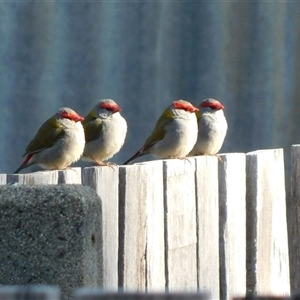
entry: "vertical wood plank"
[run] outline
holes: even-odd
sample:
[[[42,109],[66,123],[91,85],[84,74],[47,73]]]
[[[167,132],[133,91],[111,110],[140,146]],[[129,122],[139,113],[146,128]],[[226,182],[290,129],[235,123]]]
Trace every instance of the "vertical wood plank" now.
[[[198,235],[197,233],[198,243],[198,284],[200,291],[208,291],[211,295],[212,299],[220,299],[219,288],[219,202],[218,179],[218,158],[215,156],[200,156],[195,158],[196,164],[196,191],[197,223]]]
[[[6,185],[7,183],[7,174],[0,174],[0,185]]]
[[[88,167],[83,170],[82,184],[92,187],[100,197],[102,206],[102,218],[103,226],[102,224],[103,232],[103,259],[104,257],[103,266],[103,288],[111,290],[118,290],[118,253],[119,241],[118,243],[119,235],[119,201],[118,197],[119,185],[119,166],[104,166],[102,167]]]
[[[294,297],[277,296],[273,296],[267,295],[259,296],[249,295],[245,297],[235,297],[231,300],[249,300],[249,297],[252,300],[299,300],[299,298],[297,298],[297,295],[292,296]]]
[[[145,299],[146,300],[206,300],[211,299],[208,294],[202,292],[192,293],[178,293],[180,292],[172,293],[141,293],[129,292],[121,293],[123,292],[116,293],[112,293],[104,291],[101,289],[84,288],[80,288],[75,291],[74,296],[74,300],[98,300],[102,299],[109,300],[141,300]]]
[[[7,177],[7,183],[10,184],[31,184],[31,185],[35,184],[39,185],[40,184],[57,184],[58,180],[58,171],[54,170],[55,171],[42,171],[30,173],[18,174],[8,174]]]
[[[260,294],[279,295],[290,295],[290,289],[287,232],[285,188],[283,153],[283,149],[273,149],[271,150],[264,150],[247,153],[247,290],[253,292]]]
[[[146,288],[148,292],[160,291],[165,290],[165,257],[164,226],[164,213],[163,168],[162,161],[152,161],[144,164],[148,177],[146,182],[147,188],[147,192],[145,200],[146,201],[147,221],[147,235],[146,262],[147,266],[146,273]]]
[[[300,236],[300,145],[292,145],[291,150],[291,203],[289,223],[289,227],[290,231],[289,235],[290,257],[290,262],[291,290],[294,292],[299,290],[300,284],[300,242],[299,244]]]
[[[79,167],[75,167],[77,168],[71,168],[64,170],[58,170],[58,179],[57,183],[60,184],[81,184],[82,182],[82,173],[81,175],[82,169]]]
[[[245,153],[233,153],[231,154],[223,154],[219,156],[219,209],[220,219],[219,223],[220,263],[220,299],[229,299],[235,296],[241,296],[245,295],[246,289],[246,205],[245,201],[246,193]]]
[[[59,184],[63,183],[72,184],[81,184],[81,168],[77,167],[78,168],[71,168],[64,170],[42,171],[35,172],[31,173],[15,174],[7,174],[7,184],[38,184],[36,185],[45,184]]]
[[[196,217],[195,173],[195,158],[188,158],[181,160],[167,160],[163,161],[164,175],[164,190],[166,233],[165,232],[166,250],[166,283],[170,291],[181,290],[197,290],[197,240]]]
[[[164,290],[165,286],[164,242],[164,214],[163,191],[162,161],[155,161],[146,163],[120,167],[120,183],[119,187],[120,215],[119,275],[119,286],[127,290],[151,291],[156,290]]]

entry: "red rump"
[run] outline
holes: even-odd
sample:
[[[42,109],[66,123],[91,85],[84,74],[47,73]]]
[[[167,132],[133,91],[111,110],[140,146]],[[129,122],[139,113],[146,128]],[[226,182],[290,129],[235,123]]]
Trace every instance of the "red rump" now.
[[[191,112],[195,112],[199,111],[199,109],[195,107],[190,103],[186,101],[174,101],[173,104],[174,108],[177,109],[183,109],[183,110]]]
[[[75,113],[63,111],[60,114],[60,115],[62,118],[66,118],[76,122],[81,121],[85,120],[84,119],[83,117]]]
[[[112,111],[113,113],[120,112],[121,110],[121,109],[116,103],[102,102],[101,101],[100,106],[103,109],[109,110],[107,111]]]
[[[201,102],[201,104],[202,107],[208,107],[212,109],[213,110],[217,110],[224,109],[224,107],[219,101],[212,99],[207,99]]]
[[[26,166],[29,161],[36,152],[35,153],[31,153],[27,155],[25,159],[21,165],[21,167]]]

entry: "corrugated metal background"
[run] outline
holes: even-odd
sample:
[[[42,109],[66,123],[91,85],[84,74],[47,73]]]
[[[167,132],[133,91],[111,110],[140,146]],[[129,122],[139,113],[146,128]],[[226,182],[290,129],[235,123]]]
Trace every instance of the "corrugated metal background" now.
[[[160,1],[118,2],[114,1],[78,2],[0,2],[0,99],[1,103],[0,172],[12,173],[22,161],[21,157],[27,144],[32,138],[41,124],[61,107],[68,106],[85,115],[96,102],[103,98],[114,98],[123,109],[123,116],[127,119],[129,130],[124,149],[110,161],[121,163],[142,145],[163,109],[176,99],[182,98],[197,104],[206,97],[215,97],[225,103],[229,129],[222,152],[246,152],[262,148],[283,147],[288,158],[291,144],[300,143],[300,3],[287,1],[276,2],[262,1],[195,1]]]

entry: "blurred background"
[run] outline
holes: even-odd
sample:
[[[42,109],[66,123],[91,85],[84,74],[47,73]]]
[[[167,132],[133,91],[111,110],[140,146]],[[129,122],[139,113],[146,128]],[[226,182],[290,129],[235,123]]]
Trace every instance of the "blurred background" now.
[[[128,134],[123,149],[110,161],[121,164],[140,148],[163,110],[173,101],[181,98],[198,105],[203,98],[214,97],[224,104],[229,127],[227,136],[221,152],[247,152],[260,149],[285,148],[287,175],[290,169],[290,145],[300,143],[300,2],[282,1],[192,1],[95,1],[78,2],[42,1],[36,2],[22,1],[14,2],[0,2],[0,100],[1,106],[0,173],[12,173],[20,165],[25,148],[43,122],[64,106],[69,106],[84,116],[102,98],[112,98],[121,106],[123,115],[128,123]],[[36,168],[27,168],[22,172],[29,172]],[[144,156],[137,161],[152,159]]]

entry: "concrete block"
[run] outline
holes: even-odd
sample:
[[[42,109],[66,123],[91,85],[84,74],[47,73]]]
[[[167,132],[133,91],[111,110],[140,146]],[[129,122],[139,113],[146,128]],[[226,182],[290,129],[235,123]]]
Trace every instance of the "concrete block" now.
[[[88,187],[79,185],[19,185],[17,186],[6,186],[0,187],[0,259],[1,263],[0,274],[0,284],[7,285],[20,285],[37,284],[60,285],[63,299],[70,299],[74,288],[82,286],[93,287],[102,285],[102,257],[101,202],[95,191]]]

